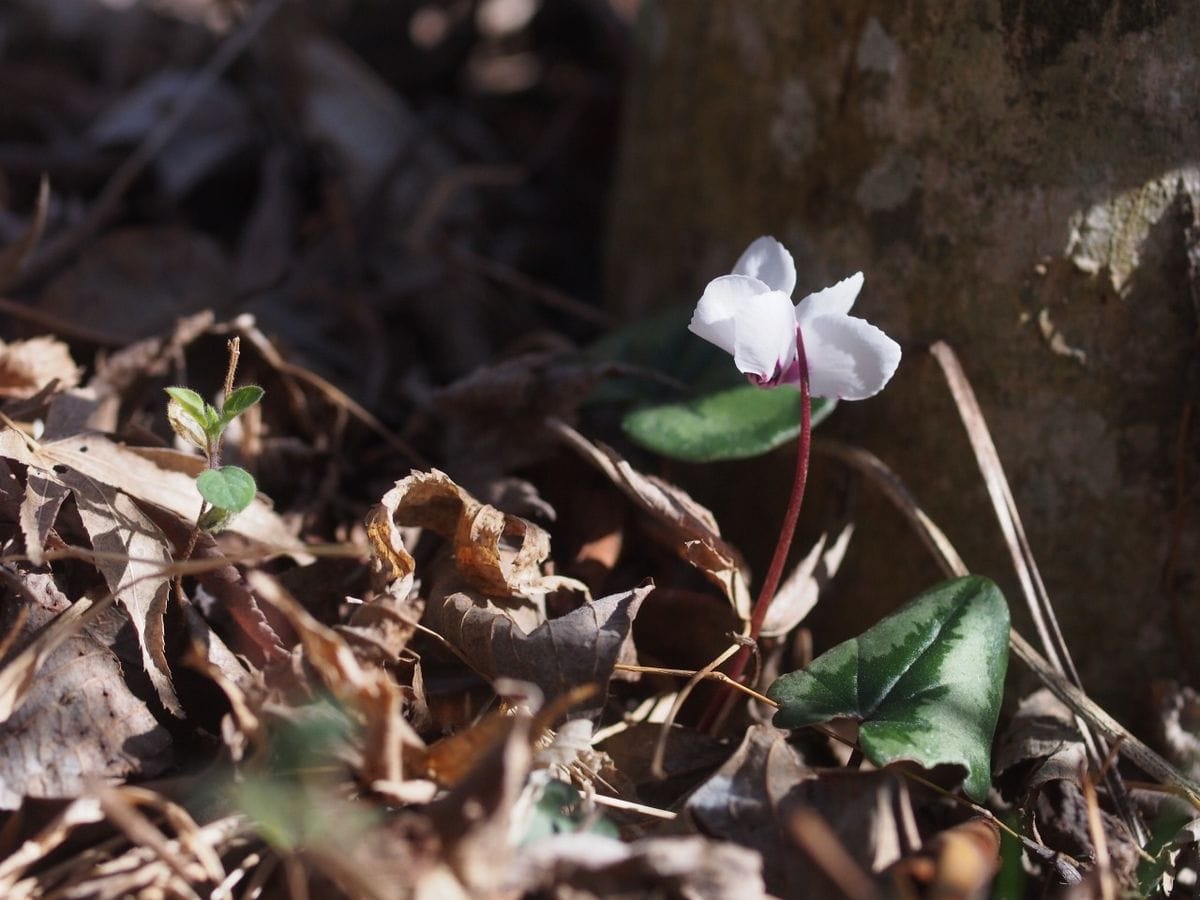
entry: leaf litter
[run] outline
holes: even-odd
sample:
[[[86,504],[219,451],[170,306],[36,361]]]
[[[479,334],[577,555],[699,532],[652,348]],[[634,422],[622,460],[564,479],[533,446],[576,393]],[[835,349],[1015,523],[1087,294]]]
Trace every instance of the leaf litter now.
[[[716,514],[692,496],[700,470],[667,466],[630,445],[595,387],[651,379],[659,393],[687,388],[650,368],[597,361],[583,350],[610,323],[596,304],[597,250],[632,3],[559,0],[521,18],[518,2],[343,5],[319,12],[281,4],[96,4],[46,17],[33,0],[0,9],[15,72],[0,135],[4,206],[0,219],[0,641],[0,895],[7,897],[515,897],[985,896],[995,876],[1103,894],[1114,883],[1182,897],[1195,862],[1195,733],[1186,686],[1163,696],[1164,742],[1183,774],[1087,703],[1050,634],[1047,664],[1014,633],[1014,646],[1061,700],[1026,697],[1003,728],[987,809],[946,793],[937,770],[846,765],[854,724],[790,733],[770,727],[762,701],[745,706],[715,735],[698,728],[707,685],[683,686],[744,634],[755,574]],[[195,533],[203,460],[170,431],[162,388],[182,384],[217,404],[227,336],[245,339],[241,373],[267,396],[229,431],[225,461],[253,473],[261,493],[217,535]],[[854,530],[853,514],[824,528],[793,568],[763,630],[764,674],[808,661],[807,615],[833,589]],[[965,378],[938,348],[1039,616],[1050,607]],[[951,575],[966,569],[897,476],[863,450],[825,446],[895,501]],[[1078,718],[1175,793],[1092,785],[1113,763],[1079,737]],[[1019,826],[1014,857],[992,810]],[[1155,827],[1144,853],[1136,844],[1138,815]]]

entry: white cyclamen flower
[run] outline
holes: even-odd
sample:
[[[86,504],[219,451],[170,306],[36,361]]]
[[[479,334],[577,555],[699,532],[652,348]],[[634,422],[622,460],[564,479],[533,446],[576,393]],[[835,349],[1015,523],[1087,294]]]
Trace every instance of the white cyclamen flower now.
[[[784,384],[800,384],[801,377],[797,345],[797,330],[802,337],[812,396],[851,400],[865,399],[879,392],[893,376],[902,355],[899,345],[882,331],[863,319],[847,315],[864,283],[861,271],[792,305],[791,296],[797,279],[792,255],[774,238],[765,236],[754,241],[741,256],[730,275],[718,277],[708,284],[691,320],[689,330],[732,354],[737,368],[756,384],[769,387]]]

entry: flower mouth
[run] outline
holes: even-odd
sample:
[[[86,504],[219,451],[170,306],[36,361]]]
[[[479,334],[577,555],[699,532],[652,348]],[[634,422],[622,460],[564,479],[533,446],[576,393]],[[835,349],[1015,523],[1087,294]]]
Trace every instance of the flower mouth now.
[[[777,361],[774,371],[769,375],[754,373],[747,373],[746,378],[753,384],[760,387],[771,388],[786,384],[799,385],[803,375],[799,359],[794,357],[789,361]]]

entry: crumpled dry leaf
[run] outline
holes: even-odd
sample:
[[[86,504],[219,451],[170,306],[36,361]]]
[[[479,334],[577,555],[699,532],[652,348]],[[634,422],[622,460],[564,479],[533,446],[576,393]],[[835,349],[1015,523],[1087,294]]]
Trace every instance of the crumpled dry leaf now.
[[[367,529],[370,545],[391,579],[409,577],[416,566],[405,546],[399,530],[403,526],[422,527],[452,541],[453,556],[459,573],[474,587],[490,596],[521,597],[544,594],[565,586],[583,587],[570,579],[543,575],[540,567],[550,553],[549,535],[541,527],[478,501],[445,474],[435,469],[428,472],[416,472],[397,482],[368,516]]]
[[[170,590],[169,568],[173,562],[167,539],[128,496],[111,487],[68,470],[58,477],[73,493],[81,520],[97,553],[95,563],[118,602],[127,610],[142,650],[143,667],[164,707],[175,716],[182,718],[185,714],[176,695],[165,651],[164,616]]]
[[[74,361],[66,344],[49,336],[43,336],[9,343],[0,340],[0,397],[25,399],[31,397],[53,380],[57,380],[60,388],[70,388],[78,385],[80,369]]]
[[[70,493],[69,489],[56,478],[31,468],[27,470],[26,488],[19,512],[19,522],[25,541],[26,553],[32,563],[39,566],[43,564],[45,543],[61,508],[62,504]]]
[[[11,623],[18,609],[28,612],[21,633],[33,638],[33,654],[19,653],[6,662],[3,676],[16,666],[29,674],[17,704],[6,704],[12,712],[0,726],[0,743],[7,751],[0,755],[0,809],[14,809],[23,797],[74,797],[82,792],[88,779],[121,779],[134,775],[149,777],[164,771],[171,762],[171,740],[142,700],[133,695],[125,682],[120,661],[109,648],[127,619],[112,608],[87,617],[87,623],[80,629],[81,614],[71,612],[78,606],[87,611],[87,603],[70,604],[47,574],[8,571],[6,580],[21,584],[21,594],[7,590],[3,602],[3,617]],[[52,640],[39,644],[36,634],[47,625]]]
[[[1032,816],[1045,843],[1077,859],[1090,857],[1094,851],[1088,824],[1087,804],[1080,781],[1087,771],[1087,754],[1071,711],[1047,690],[1041,689],[1023,699],[998,744],[993,763],[997,784],[1007,796],[1014,797],[1027,814]],[[1138,849],[1119,819],[1102,808],[1100,816],[1114,872],[1123,878],[1128,877],[1137,865]]]
[[[788,741],[789,733],[770,726],[759,724],[750,727],[737,750],[712,776],[699,786],[687,801],[685,811],[706,835],[736,842],[761,854],[764,868],[763,877],[768,891],[778,896],[798,896],[801,885],[789,882],[785,860],[794,851],[786,842],[776,814],[775,805],[796,783],[816,775]]]
[[[658,527],[656,536],[721,589],[742,621],[749,620],[751,600],[746,577],[746,566],[739,553],[721,538],[719,528],[711,512],[696,502],[679,488],[655,477],[642,474],[610,448],[594,444],[563,422],[550,422],[551,426],[567,444],[603,473],[639,507],[649,513]]]
[[[506,718],[507,730],[479,760],[471,772],[448,793],[428,806],[428,813],[445,852],[444,860],[456,878],[470,893],[491,892],[504,877],[513,856],[515,837],[511,823],[513,807],[521,793],[529,773],[532,756],[530,741],[531,716],[518,714]]]
[[[596,699],[575,711],[578,716],[598,714],[604,703],[609,680],[630,635],[632,624],[645,597],[653,590],[653,584],[645,584],[635,589],[592,601],[566,615],[545,622],[527,634],[507,616],[461,593],[451,594],[440,603],[432,602],[426,613],[426,624],[450,642],[479,673],[490,679],[505,677],[532,683],[540,689],[547,703],[584,684],[597,684]]]
[[[82,434],[56,440],[37,443],[12,429],[4,429],[0,434],[0,455],[51,475],[61,472],[63,468],[76,471],[80,476],[120,490],[134,498],[169,510],[188,522],[194,522],[200,510],[201,500],[193,478],[182,471],[173,471],[156,464],[166,458],[194,460],[191,469],[203,465],[202,461],[189,455],[161,451],[152,462],[133,449],[98,434]],[[313,559],[278,516],[258,497],[248,507],[230,522],[228,530],[261,544],[275,552],[286,553],[302,563]]]
[[[555,423],[560,419],[573,419],[579,406],[602,379],[611,374],[613,367],[607,364],[580,364],[577,353],[530,352],[480,367],[436,392],[431,399],[430,410],[439,418],[445,442],[445,456],[454,462],[456,473],[465,469],[488,476],[525,467],[543,459],[555,449]]]
[[[1022,699],[1015,714],[998,741],[993,761],[993,768],[1001,782],[1027,805],[1044,785],[1055,780],[1078,781],[1079,775],[1087,766],[1087,753],[1070,709],[1047,690],[1042,689]],[[1021,775],[1019,786],[1013,785],[1009,773]]]
[[[343,638],[334,630],[317,621],[274,578],[257,569],[247,573],[247,580],[257,595],[282,613],[298,634],[305,651],[305,658],[319,675],[326,689],[349,707],[359,712],[365,726],[362,753],[362,774],[365,781],[401,782],[404,776],[402,757],[404,747],[424,748],[424,743],[402,716],[402,690],[386,669],[361,663]]]
[[[726,900],[754,900],[768,896],[763,886],[760,855],[737,845],[696,836],[650,838],[628,843],[588,832],[553,836],[528,847],[514,860],[506,885],[525,894],[569,897],[581,900],[622,896],[656,896]]]

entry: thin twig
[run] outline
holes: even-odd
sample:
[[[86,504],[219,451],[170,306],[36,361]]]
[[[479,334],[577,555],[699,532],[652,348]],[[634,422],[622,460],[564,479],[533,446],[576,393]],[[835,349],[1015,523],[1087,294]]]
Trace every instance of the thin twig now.
[[[1004,470],[982,412],[970,383],[952,348],[939,340],[929,350],[941,368],[968,436],[1009,551],[1028,607],[1046,655],[1057,672],[1082,691],[1082,683],[1070,654],[1028,540]],[[1136,844],[1144,845],[1148,836],[1117,770],[1106,772],[1106,783],[1113,802]],[[1077,718],[1077,725],[1093,766],[1100,768],[1108,748],[1092,734],[1085,719]]]
[[[663,762],[670,730],[683,704],[697,685],[743,647],[740,642],[735,642],[703,668],[697,671],[678,693],[662,725],[656,744],[650,768],[651,773],[655,778],[662,779],[666,777]]]
[[[706,674],[695,670],[685,669],[679,669],[618,663],[613,668],[617,670],[647,674],[656,674],[665,676],[691,678],[701,674],[705,679],[715,681],[730,685],[736,690],[759,702],[776,709],[780,706],[776,701],[740,682],[733,682],[726,673],[719,671],[711,671]]]

